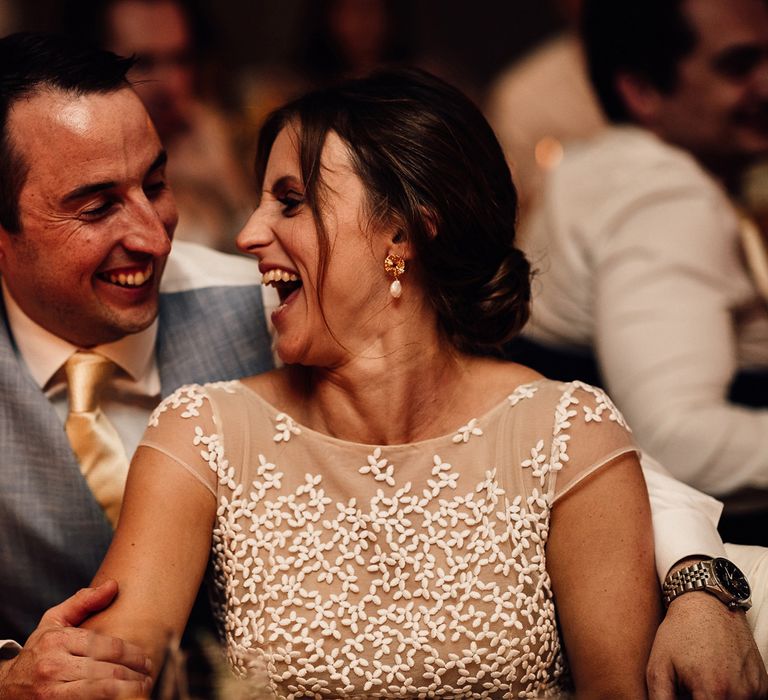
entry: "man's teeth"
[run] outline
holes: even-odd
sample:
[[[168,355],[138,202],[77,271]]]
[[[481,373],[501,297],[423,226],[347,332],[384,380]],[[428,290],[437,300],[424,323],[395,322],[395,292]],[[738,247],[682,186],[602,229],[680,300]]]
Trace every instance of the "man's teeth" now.
[[[295,274],[285,270],[271,269],[263,274],[261,283],[267,285],[282,282],[297,282],[300,278]]]
[[[113,284],[126,287],[137,287],[142,285],[152,276],[153,267],[151,262],[143,271],[139,271],[135,273],[120,273],[107,275],[108,280]]]

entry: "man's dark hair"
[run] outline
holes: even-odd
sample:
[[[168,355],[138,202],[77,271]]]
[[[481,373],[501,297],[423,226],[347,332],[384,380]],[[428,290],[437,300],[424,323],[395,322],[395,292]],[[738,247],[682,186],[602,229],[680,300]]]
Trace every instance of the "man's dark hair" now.
[[[62,36],[25,32],[10,35],[0,40],[0,226],[10,232],[17,232],[21,229],[18,203],[20,193],[27,176],[29,165],[15,148],[8,130],[8,120],[11,109],[17,101],[30,98],[44,90],[54,89],[71,93],[75,96],[91,93],[108,93],[130,86],[125,76],[132,64],[132,59],[121,58],[112,53],[96,49]]]
[[[676,88],[679,62],[692,52],[697,42],[697,37],[684,14],[682,0],[584,0],[581,21],[581,33],[584,44],[589,74],[598,98],[607,117],[614,122],[634,121],[616,87],[617,77],[622,72],[642,79],[662,93],[669,94]]]

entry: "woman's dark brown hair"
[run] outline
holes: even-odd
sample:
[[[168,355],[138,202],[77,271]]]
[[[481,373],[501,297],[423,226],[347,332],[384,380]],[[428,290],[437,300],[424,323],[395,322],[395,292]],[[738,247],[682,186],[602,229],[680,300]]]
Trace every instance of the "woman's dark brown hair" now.
[[[395,223],[415,250],[421,278],[446,338],[460,351],[476,354],[494,354],[520,330],[529,316],[530,270],[524,255],[514,246],[517,195],[501,149],[489,125],[475,105],[455,88],[423,71],[410,69],[385,71],[305,95],[273,113],[261,130],[256,163],[257,182],[261,191],[269,153],[279,132],[289,124],[298,127],[300,168],[305,190],[305,199],[313,211],[320,240],[319,287],[326,267],[329,247],[321,216],[324,193],[320,165],[323,146],[328,133],[334,131],[348,146],[353,167],[365,186],[371,219]]]

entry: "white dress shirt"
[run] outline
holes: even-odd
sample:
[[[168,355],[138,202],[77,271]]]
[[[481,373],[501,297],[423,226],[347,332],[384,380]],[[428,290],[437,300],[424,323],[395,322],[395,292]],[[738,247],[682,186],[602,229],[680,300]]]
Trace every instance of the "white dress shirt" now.
[[[647,131],[635,127],[609,128],[598,139],[567,148],[563,162],[551,175],[540,204],[528,219],[524,245],[539,275],[534,279],[532,317],[525,334],[550,345],[595,349],[609,393],[631,425],[640,446],[660,460],[678,478],[710,494],[725,494],[744,486],[768,488],[768,410],[734,405],[726,399],[730,382],[740,369],[768,368],[768,306],[760,296],[744,262],[738,218],[723,190],[689,155],[666,144]]]

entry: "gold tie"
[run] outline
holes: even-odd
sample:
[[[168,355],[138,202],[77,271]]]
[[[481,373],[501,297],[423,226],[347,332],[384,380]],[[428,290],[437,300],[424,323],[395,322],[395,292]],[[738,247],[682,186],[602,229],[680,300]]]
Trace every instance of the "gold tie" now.
[[[764,300],[768,301],[768,253],[763,235],[760,229],[753,219],[741,213],[740,220],[740,233],[742,246],[746,262],[752,279],[758,291]]]
[[[118,520],[128,468],[128,461],[121,441],[115,429],[102,412],[99,405],[102,390],[115,370],[114,362],[96,353],[78,351],[64,364],[68,382],[69,411],[65,425],[66,433],[80,464],[80,469],[97,501],[98,501],[114,528]]]

